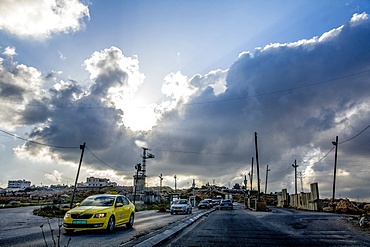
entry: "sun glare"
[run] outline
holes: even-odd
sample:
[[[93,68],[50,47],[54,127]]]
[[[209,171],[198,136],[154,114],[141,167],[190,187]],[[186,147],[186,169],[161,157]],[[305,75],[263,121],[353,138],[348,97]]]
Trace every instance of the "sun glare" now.
[[[152,128],[156,123],[157,119],[155,115],[154,110],[155,105],[154,104],[143,107],[127,106],[126,106],[124,110],[124,115],[122,116],[123,124],[128,128],[129,128],[134,131],[148,131],[152,130]]]

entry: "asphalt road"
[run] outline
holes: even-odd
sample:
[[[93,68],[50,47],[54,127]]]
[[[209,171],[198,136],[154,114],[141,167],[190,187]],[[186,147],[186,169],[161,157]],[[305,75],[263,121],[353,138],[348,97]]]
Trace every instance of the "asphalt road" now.
[[[91,231],[78,231],[71,235],[65,235],[63,228],[59,234],[59,225],[61,225],[61,219],[49,219],[33,215],[32,211],[35,207],[4,209],[0,209],[0,247],[13,246],[75,246],[88,247],[97,246],[101,247],[108,246],[152,246],[149,240],[171,235],[167,234],[176,228],[182,229],[168,240],[160,242],[158,246],[210,246],[214,247],[223,246],[370,246],[370,236],[361,231],[356,230],[347,220],[349,216],[326,213],[309,212],[287,209],[273,208],[271,212],[256,212],[243,209],[241,205],[235,204],[234,210],[218,210],[210,211],[193,209],[193,215],[173,215],[151,211],[137,212],[134,229],[128,229],[123,226],[110,233]],[[183,229],[180,227],[186,222],[192,222]]]
[[[299,211],[292,209],[285,209],[273,208],[271,212],[257,212],[245,210],[239,205],[235,205],[234,210],[217,210],[205,217],[199,220],[176,236],[161,245],[162,246],[210,246],[214,247],[223,246],[316,246],[370,246],[370,236],[353,228],[353,226],[346,221],[349,216],[324,213]]]
[[[78,231],[70,235],[65,234],[64,230],[58,226],[62,224],[62,219],[48,218],[33,215],[32,210],[38,207],[21,207],[15,208],[0,209],[0,247],[5,247],[10,246],[14,247],[53,246],[69,246],[73,247],[77,246],[81,247],[88,246],[90,247],[97,246],[101,247],[106,246],[118,246],[121,244],[148,234],[169,225],[180,221],[184,219],[192,217],[192,215],[170,215],[170,213],[160,213],[153,211],[143,211],[137,213],[133,229],[128,229],[124,226],[117,228],[113,233],[107,233],[103,231]]]

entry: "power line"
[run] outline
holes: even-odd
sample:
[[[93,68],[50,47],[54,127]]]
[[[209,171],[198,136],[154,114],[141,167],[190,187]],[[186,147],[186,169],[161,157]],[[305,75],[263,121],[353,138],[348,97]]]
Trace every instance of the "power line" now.
[[[5,134],[27,142],[39,145],[51,147],[56,148],[62,148],[66,149],[69,148],[71,149],[78,148],[80,147],[67,146],[51,145],[39,142],[24,138],[19,136],[0,129],[0,132],[6,133]],[[217,153],[211,153],[187,151],[172,150],[168,150],[152,149],[158,151],[176,153],[194,154],[205,155],[203,154],[210,155],[233,155],[235,154]],[[119,169],[109,165],[98,157],[87,147],[85,148],[98,160],[103,164],[111,168],[112,169],[119,171],[131,171],[134,169],[126,170]],[[357,134],[350,138],[338,144],[342,144],[350,141],[357,137],[367,130],[370,126],[369,124],[367,127],[366,127],[361,131]],[[333,146],[326,154],[313,164],[314,165],[320,162],[330,154],[330,153],[334,148]],[[289,168],[284,171],[282,172],[284,172],[289,169]]]
[[[345,141],[338,143],[341,144],[342,144],[350,141],[358,136],[367,130],[370,126],[369,124],[367,127],[354,136],[350,138]]]
[[[72,149],[76,149],[80,147],[72,146],[66,146],[52,145],[39,142],[24,138],[14,134],[8,132],[0,129],[0,131],[8,135],[24,141],[35,144],[50,147],[55,148]]]
[[[66,149],[68,148],[72,149],[76,148],[80,148],[80,147],[62,146],[45,144],[45,143],[38,142],[24,138],[8,132],[0,129],[0,131],[8,135],[24,141],[29,142],[34,144],[39,145],[56,148],[62,148]],[[109,165],[98,157],[86,146],[86,149],[98,160],[103,164],[111,168],[112,169],[119,171],[123,171],[123,172],[127,171],[131,171],[134,169],[126,170],[119,169]]]
[[[344,141],[339,143],[340,144],[342,144],[350,141],[357,137],[367,130],[369,127],[370,129],[370,125],[369,125],[361,131],[359,133],[352,137]],[[313,164],[314,165],[318,163],[324,159],[324,158],[328,156],[330,152],[334,149],[334,145],[328,152],[328,153],[323,156],[323,157]]]
[[[316,162],[312,164],[314,165],[320,162],[330,154],[330,152],[335,148],[333,147],[327,152],[329,153],[327,153],[321,158]]]
[[[99,161],[103,164],[109,167],[114,170],[120,171],[124,172],[129,171],[131,171],[135,169],[125,170],[119,169],[107,164],[107,163],[102,160],[98,157],[86,146],[84,147]]]

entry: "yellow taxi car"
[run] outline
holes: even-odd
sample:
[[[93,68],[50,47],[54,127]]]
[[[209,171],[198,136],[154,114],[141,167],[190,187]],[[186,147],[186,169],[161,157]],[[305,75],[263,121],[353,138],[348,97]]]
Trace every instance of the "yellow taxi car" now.
[[[103,229],[109,231],[113,231],[115,227],[124,224],[129,228],[133,227],[135,215],[135,206],[127,197],[120,195],[101,194],[97,195],[89,196],[74,208],[66,212],[64,217],[63,226],[66,232],[67,233],[71,233],[76,230],[88,230]]]

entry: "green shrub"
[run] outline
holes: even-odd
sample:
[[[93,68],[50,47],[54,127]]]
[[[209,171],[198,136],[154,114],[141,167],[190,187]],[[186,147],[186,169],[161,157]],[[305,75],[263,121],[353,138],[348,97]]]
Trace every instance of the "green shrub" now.
[[[42,216],[47,217],[52,217],[63,218],[67,210],[67,209],[54,206],[46,206],[38,209],[35,209],[33,212],[34,215]]]

